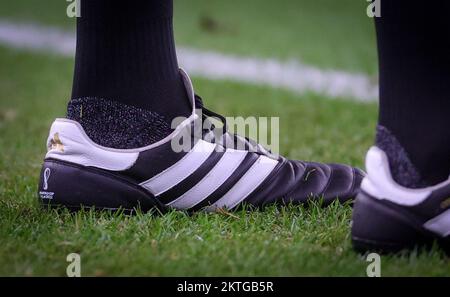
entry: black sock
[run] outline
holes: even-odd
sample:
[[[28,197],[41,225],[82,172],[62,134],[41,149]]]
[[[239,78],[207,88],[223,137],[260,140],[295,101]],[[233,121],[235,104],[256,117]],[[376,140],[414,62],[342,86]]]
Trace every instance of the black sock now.
[[[191,109],[183,82],[179,73],[174,43],[172,23],[173,5],[171,0],[136,0],[124,1],[90,0],[81,2],[81,17],[77,19],[77,43],[72,98],[68,110],[68,117],[78,121],[84,126],[94,122],[102,126],[115,126],[120,120],[123,131],[123,140],[126,145],[120,145],[120,133],[116,134],[114,143],[110,143],[109,129],[96,130],[96,138],[102,145],[127,148],[133,145],[145,145],[158,140],[171,132],[165,128],[170,126],[172,119],[178,116],[190,116]],[[154,127],[136,127],[140,122],[133,118],[138,115],[138,110],[142,110],[143,118],[142,125],[158,124]],[[154,135],[140,135],[140,130],[147,130],[153,128]],[[136,139],[130,142],[133,133]],[[99,108],[100,104],[105,104],[105,108]],[[95,131],[95,127],[91,126],[89,130]],[[114,118],[120,113],[121,119]],[[79,108],[83,109],[83,113],[79,113]]]
[[[395,164],[402,170],[392,170],[396,181],[406,186],[417,187],[432,185],[449,178],[450,171],[450,45],[447,41],[450,36],[450,24],[448,17],[450,2],[443,0],[421,1],[420,4],[401,1],[384,1],[381,7],[381,17],[376,19],[379,59],[380,83],[380,103],[379,128],[376,142],[387,154],[391,164]]]

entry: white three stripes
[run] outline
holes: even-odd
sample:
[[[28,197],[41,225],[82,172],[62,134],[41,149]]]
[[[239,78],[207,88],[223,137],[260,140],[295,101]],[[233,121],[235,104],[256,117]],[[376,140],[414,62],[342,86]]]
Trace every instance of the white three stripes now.
[[[202,140],[199,140],[190,152],[189,152],[179,161],[159,174],[140,184],[142,186],[156,196],[165,192],[182,181],[201,166],[214,150],[216,145]]]
[[[225,208],[231,209],[240,203],[258,187],[272,171],[278,163],[278,161],[269,158],[265,156],[260,156],[257,160],[238,182],[220,199],[215,203],[211,206],[206,209],[209,211],[213,211],[217,208]]]
[[[227,149],[223,156],[211,170],[194,186],[179,197],[178,197],[167,205],[180,209],[187,209],[196,205],[205,199],[218,188],[230,177],[243,161],[248,152],[230,149]],[[199,140],[192,150],[188,153],[179,161],[159,174],[140,184],[156,196],[160,195],[178,184],[199,168],[208,158],[214,150],[217,145],[201,140]],[[273,170],[279,162],[264,156],[260,156],[250,168],[230,190],[213,205],[206,209],[212,211],[219,207],[226,207],[231,209],[241,202],[256,189]]]
[[[169,204],[170,206],[181,209],[187,209],[193,207],[207,197],[226,181],[241,163],[245,157],[247,153],[246,151],[239,151],[228,149],[219,161],[209,173],[196,185],[181,196]]]

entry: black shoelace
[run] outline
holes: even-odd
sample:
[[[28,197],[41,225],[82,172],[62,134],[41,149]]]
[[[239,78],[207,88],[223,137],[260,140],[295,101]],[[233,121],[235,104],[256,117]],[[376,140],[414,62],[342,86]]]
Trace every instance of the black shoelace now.
[[[228,130],[227,122],[225,117],[215,112],[208,109],[204,106],[203,101],[201,97],[195,94],[195,101],[196,109],[201,109],[202,113],[202,124],[207,120],[209,128],[207,129],[202,129],[204,138],[208,133],[211,137],[211,133],[215,133],[215,125],[211,123],[210,118],[215,118],[219,120],[223,125],[221,135],[215,135],[215,137],[220,136],[224,136],[227,132],[234,140],[236,145],[240,140],[244,141],[245,149],[248,150],[251,148],[255,149],[255,152],[267,153],[271,154],[271,150],[264,147],[255,141],[250,139],[247,137],[240,136],[235,134],[228,133]],[[226,145],[224,142],[223,144],[225,147]]]

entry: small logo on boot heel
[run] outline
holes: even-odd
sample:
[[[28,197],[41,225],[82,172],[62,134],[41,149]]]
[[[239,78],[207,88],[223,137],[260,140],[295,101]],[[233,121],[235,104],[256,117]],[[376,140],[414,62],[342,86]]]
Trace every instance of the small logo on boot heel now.
[[[64,152],[64,146],[59,136],[59,133],[55,133],[53,137],[50,141],[50,147],[48,147],[52,150],[56,150],[62,152]]]
[[[51,169],[49,168],[45,168],[43,175],[43,182],[42,189],[45,191],[40,191],[39,194],[41,199],[49,199],[47,200],[53,199],[54,193],[55,192],[48,192],[48,183],[51,173]]]
[[[45,168],[43,178],[43,190],[47,190],[48,188],[48,180],[51,174],[51,172],[50,168]]]

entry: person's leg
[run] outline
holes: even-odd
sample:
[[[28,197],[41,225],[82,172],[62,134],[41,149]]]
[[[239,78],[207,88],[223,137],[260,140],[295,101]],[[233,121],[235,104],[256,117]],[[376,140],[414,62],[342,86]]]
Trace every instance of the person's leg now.
[[[369,149],[366,158],[367,175],[361,185],[361,190],[354,203],[352,225],[352,240],[355,249],[361,251],[386,251],[390,252],[424,245],[428,246],[436,241],[450,254],[450,130],[450,47],[447,40],[450,36],[450,25],[447,14],[450,4],[444,0],[422,1],[418,4],[400,0],[381,1],[381,17],[376,19],[376,26],[378,43],[380,80],[380,112],[375,146]]]
[[[118,148],[132,148],[146,145],[161,139],[169,134],[171,121],[176,116],[190,116],[191,109],[179,71],[175,49],[172,24],[173,5],[171,0],[135,0],[129,1],[83,0],[81,4],[81,17],[77,19],[77,43],[72,95],[68,108],[68,118],[78,121],[93,140],[101,145]]]
[[[422,187],[435,184],[449,178],[450,168],[450,45],[447,41],[450,36],[450,24],[448,20],[449,2],[444,0],[425,1],[420,5],[411,4],[410,1],[382,1],[382,16],[376,19],[376,24],[379,58],[380,86],[380,109],[376,143],[388,156],[393,177],[401,185],[413,188]]]

